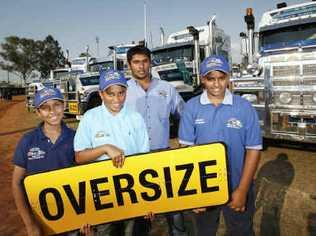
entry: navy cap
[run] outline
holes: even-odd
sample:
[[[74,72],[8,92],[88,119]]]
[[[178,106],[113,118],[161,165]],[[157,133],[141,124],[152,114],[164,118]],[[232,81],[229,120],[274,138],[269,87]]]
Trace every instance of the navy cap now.
[[[50,88],[44,87],[44,88],[36,92],[34,100],[34,105],[37,109],[38,108],[45,102],[51,100],[59,100],[64,101],[63,95],[61,93],[57,88]]]
[[[209,56],[203,60],[200,66],[200,75],[205,76],[210,72],[215,71],[220,71],[226,74],[229,74],[230,69],[227,61],[224,57],[220,56]]]
[[[115,70],[112,69],[104,71],[104,70],[100,72],[99,83],[99,89],[102,91],[113,85],[121,85],[125,87],[127,87],[127,81],[124,75],[118,71],[116,70]]]

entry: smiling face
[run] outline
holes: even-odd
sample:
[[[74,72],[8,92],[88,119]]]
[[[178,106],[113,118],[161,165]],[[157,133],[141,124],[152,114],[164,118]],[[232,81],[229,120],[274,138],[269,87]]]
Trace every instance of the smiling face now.
[[[60,125],[61,122],[63,117],[64,109],[64,105],[63,101],[57,100],[51,100],[44,102],[37,110],[36,108],[36,113],[40,118],[42,120],[46,123],[52,126]]]
[[[126,98],[126,87],[119,85],[113,85],[102,91],[100,91],[99,94],[103,102],[107,108],[109,112],[110,112],[115,115],[115,114],[119,113],[123,106]]]
[[[227,88],[229,84],[229,80],[228,75],[220,71],[212,71],[202,77],[202,82],[207,92],[208,98],[211,100],[220,100],[220,101],[224,99],[226,88]]]
[[[135,79],[140,80],[149,79],[150,69],[150,58],[147,56],[143,54],[134,54],[130,62],[129,63],[129,67],[131,70],[132,74]]]

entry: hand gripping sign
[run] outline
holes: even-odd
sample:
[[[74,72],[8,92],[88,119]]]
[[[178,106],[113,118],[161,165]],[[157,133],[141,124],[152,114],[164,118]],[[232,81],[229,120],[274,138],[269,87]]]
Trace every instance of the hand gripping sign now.
[[[214,143],[205,145],[195,146],[165,151],[130,156],[126,158],[123,168],[115,168],[110,160],[103,161],[31,175],[24,178],[24,186],[28,201],[36,218],[41,224],[46,234],[55,234],[75,230],[87,223],[94,225],[147,215],[150,211],[156,214],[223,204],[228,201],[227,165],[225,147],[222,143]]]

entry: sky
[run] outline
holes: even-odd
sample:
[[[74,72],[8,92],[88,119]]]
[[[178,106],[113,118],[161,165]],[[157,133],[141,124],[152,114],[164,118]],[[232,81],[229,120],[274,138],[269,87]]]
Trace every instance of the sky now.
[[[97,48],[96,37],[99,37],[99,56],[105,56],[108,52],[108,46],[124,43],[138,42],[144,38],[144,2],[146,2],[147,16],[147,38],[150,46],[159,46],[160,38],[160,26],[164,29],[166,35],[185,29],[188,25],[199,26],[206,25],[207,21],[216,13],[216,24],[221,28],[231,37],[232,57],[234,62],[240,62],[240,42],[239,33],[247,31],[243,18],[247,7],[253,8],[257,26],[263,12],[274,9],[276,4],[283,1],[267,0],[182,0],[86,0],[56,0],[52,1],[44,0],[1,0],[0,15],[0,43],[4,43],[5,37],[14,36],[30,38],[37,40],[43,40],[49,33],[58,41],[64,51],[69,50],[71,58],[77,57],[80,53],[85,51],[88,44],[91,55],[97,56]],[[0,80],[7,80],[7,73],[0,70]],[[287,0],[288,5],[305,2],[301,0]]]

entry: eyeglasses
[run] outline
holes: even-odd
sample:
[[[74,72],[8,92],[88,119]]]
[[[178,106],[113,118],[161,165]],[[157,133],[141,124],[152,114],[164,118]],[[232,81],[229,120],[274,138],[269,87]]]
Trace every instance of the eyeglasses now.
[[[55,103],[51,105],[45,104],[40,106],[39,109],[40,110],[49,113],[47,112],[56,111],[60,111],[64,109],[64,103],[60,102],[56,102],[58,103]]]

